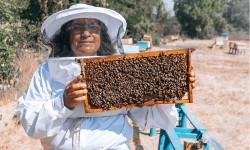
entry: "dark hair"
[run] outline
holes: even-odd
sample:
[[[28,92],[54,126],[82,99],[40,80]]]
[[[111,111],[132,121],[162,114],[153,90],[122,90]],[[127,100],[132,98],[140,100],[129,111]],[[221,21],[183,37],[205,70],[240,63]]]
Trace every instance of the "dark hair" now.
[[[69,25],[70,25],[72,21],[70,21],[66,23],[61,27],[60,33],[59,33],[56,35],[54,37],[49,43],[45,44],[50,46],[52,49],[51,54],[50,52],[50,57],[63,57],[72,56],[72,53],[70,43],[70,33],[67,29]],[[101,31],[100,32],[101,43],[99,48],[97,51],[97,55],[100,56],[112,55],[116,53],[116,51],[113,46],[111,42],[111,40],[108,34],[108,30],[104,23],[98,20],[100,27]]]

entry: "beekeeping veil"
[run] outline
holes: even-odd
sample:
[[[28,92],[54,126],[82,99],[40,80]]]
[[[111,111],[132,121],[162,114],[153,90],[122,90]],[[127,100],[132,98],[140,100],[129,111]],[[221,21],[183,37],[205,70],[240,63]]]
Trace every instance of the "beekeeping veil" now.
[[[61,31],[61,27],[66,23],[72,20],[82,18],[91,18],[96,19],[104,23],[107,28],[108,35],[110,36],[112,46],[116,49],[117,53],[123,53],[123,51],[120,39],[124,36],[126,29],[127,24],[126,21],[123,16],[122,16],[118,13],[116,11],[105,8],[100,7],[96,7],[84,4],[77,4],[72,6],[68,9],[63,10],[56,13],[47,18],[43,23],[41,29],[42,34],[43,32],[45,44],[46,43],[50,43],[56,35],[60,33]]]

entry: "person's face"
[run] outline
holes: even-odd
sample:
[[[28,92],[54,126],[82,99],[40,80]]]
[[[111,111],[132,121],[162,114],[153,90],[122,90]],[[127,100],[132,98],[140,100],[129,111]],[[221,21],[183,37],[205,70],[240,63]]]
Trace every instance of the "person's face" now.
[[[100,45],[100,26],[97,20],[95,19],[86,19],[81,18],[83,19],[77,19],[73,20],[68,28],[70,32],[70,43],[71,49],[73,53],[73,56],[96,56],[97,54],[97,50],[99,49]]]

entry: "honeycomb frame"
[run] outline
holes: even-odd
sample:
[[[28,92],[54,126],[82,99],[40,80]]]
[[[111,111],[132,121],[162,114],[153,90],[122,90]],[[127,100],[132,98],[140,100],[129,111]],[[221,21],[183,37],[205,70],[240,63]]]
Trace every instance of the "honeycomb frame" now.
[[[151,106],[157,104],[163,104],[184,103],[192,103],[193,101],[193,96],[191,84],[189,81],[188,75],[190,74],[191,68],[191,53],[195,50],[191,48],[190,48],[185,49],[165,50],[159,51],[143,52],[139,53],[129,54],[116,55],[108,56],[103,56],[91,58],[76,58],[76,62],[80,63],[81,69],[81,74],[83,77],[81,82],[86,83],[87,87],[92,83],[88,79],[92,78],[87,76],[90,69],[88,64],[92,63],[98,63],[99,65],[106,62],[106,63],[111,62],[115,63],[115,61],[131,61],[136,59],[140,60],[141,59],[149,59],[156,58],[153,60],[158,60],[156,59],[162,57],[177,56],[182,55],[186,57],[185,62],[184,62],[187,67],[186,69],[187,77],[186,75],[187,81],[186,79],[187,93],[187,97],[183,99],[179,97],[180,98],[169,98],[163,100],[156,97],[152,97],[152,94],[150,98],[154,100],[143,101],[138,103],[133,102],[127,103],[126,101],[127,105],[112,106],[104,108],[100,107],[95,107],[91,106],[90,92],[85,96],[87,97],[84,102],[85,112],[88,113],[100,112],[110,110],[114,110],[124,108],[136,107]],[[177,62],[175,63],[179,63],[181,62]],[[113,82],[111,81],[109,80],[109,82]],[[107,70],[107,65],[106,68]],[[96,69],[91,69],[94,70]],[[175,70],[174,68],[173,71]]]

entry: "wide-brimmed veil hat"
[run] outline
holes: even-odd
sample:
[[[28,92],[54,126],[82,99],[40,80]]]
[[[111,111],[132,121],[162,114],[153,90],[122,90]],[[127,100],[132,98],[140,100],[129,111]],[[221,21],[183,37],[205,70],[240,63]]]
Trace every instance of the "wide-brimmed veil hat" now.
[[[75,19],[82,18],[91,18],[99,20],[103,22],[106,26],[108,30],[108,33],[110,37],[112,44],[116,45],[117,42],[124,36],[126,29],[127,24],[126,21],[123,16],[120,15],[120,14],[113,10],[105,8],[99,7],[95,7],[90,5],[82,4],[75,4],[77,5],[73,5],[68,9],[63,10],[56,13],[47,18],[43,23],[41,28],[41,32],[45,35],[46,41],[50,41],[53,37],[59,33],[62,26],[63,25],[68,22]]]

